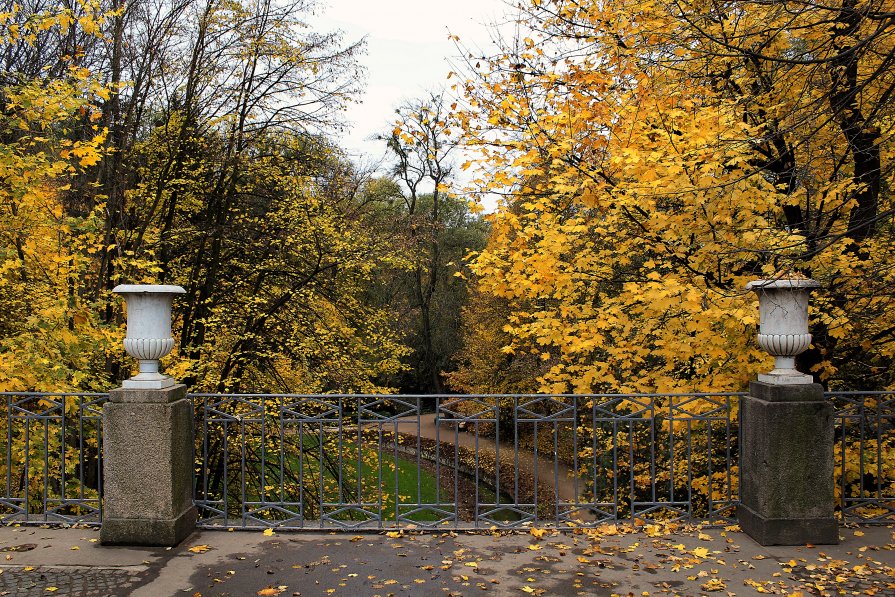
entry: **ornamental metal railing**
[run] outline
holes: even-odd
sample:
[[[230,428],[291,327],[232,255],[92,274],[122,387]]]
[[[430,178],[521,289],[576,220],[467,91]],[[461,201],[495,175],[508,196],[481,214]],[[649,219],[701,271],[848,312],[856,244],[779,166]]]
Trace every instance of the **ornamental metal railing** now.
[[[0,477],[3,489],[0,499],[0,523],[76,524],[95,525],[100,523],[102,516],[100,489],[102,482],[101,447],[102,443],[101,422],[102,406],[108,399],[108,394],[66,393],[28,393],[6,392],[0,394],[0,424],[5,424],[6,431],[0,454]]]
[[[676,519],[717,522],[731,519],[737,500],[737,438],[734,425],[738,394],[647,395],[643,394],[583,395],[397,396],[367,395],[230,395],[196,394],[198,418],[196,505],[200,508],[200,524],[205,527],[368,528],[483,528],[546,524],[562,527],[587,526],[620,519]]]
[[[195,498],[203,527],[366,528],[486,528],[541,524],[568,527],[620,520],[671,520],[723,522],[732,518],[738,499],[738,394],[651,395],[647,394],[454,396],[282,395],[232,395],[192,394],[196,409]],[[0,523],[100,524],[102,516],[101,410],[108,394],[0,393],[0,423],[7,426],[0,459]],[[825,394],[835,407],[837,512],[845,520],[891,524],[895,519],[895,392],[836,392]]]
[[[855,522],[892,524],[895,520],[895,392],[830,392],[825,395],[834,405],[836,424],[835,437],[836,495],[841,517]]]

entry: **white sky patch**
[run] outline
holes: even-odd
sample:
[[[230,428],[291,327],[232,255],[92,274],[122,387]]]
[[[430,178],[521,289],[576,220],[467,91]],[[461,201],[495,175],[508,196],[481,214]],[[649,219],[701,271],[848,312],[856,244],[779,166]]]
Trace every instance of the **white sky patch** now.
[[[349,106],[346,116],[348,124],[338,141],[353,160],[363,163],[378,163],[385,155],[384,142],[375,140],[376,135],[390,130],[396,108],[406,101],[422,97],[429,91],[449,86],[450,59],[456,62],[459,52],[449,35],[459,36],[464,48],[490,53],[493,25],[507,21],[506,15],[513,11],[504,0],[378,0],[321,0],[319,14],[311,20],[312,24],[324,30],[342,30],[348,43],[367,36],[367,52],[358,59],[367,70],[366,89],[359,104]],[[457,163],[455,171],[459,180],[465,178]]]

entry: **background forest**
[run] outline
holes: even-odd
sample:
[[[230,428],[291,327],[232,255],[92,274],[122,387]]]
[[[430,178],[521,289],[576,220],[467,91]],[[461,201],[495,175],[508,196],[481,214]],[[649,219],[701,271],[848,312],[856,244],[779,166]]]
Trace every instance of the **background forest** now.
[[[650,0],[599,2],[527,0],[518,5],[518,35],[505,36],[492,56],[463,50],[449,89],[400,106],[380,137],[390,156],[388,176],[354,165],[339,148],[340,107],[362,96],[361,45],[306,26],[311,3],[264,0],[81,0],[52,3],[30,0],[0,8],[0,390],[108,390],[127,374],[120,301],[109,292],[117,283],[171,283],[188,290],[176,304],[177,349],[166,361],[167,372],[198,391],[379,392],[554,392],[739,390],[770,361],[754,344],[757,308],[746,281],[798,272],[821,282],[812,304],[813,345],[799,364],[831,389],[892,389],[895,342],[892,178],[895,3],[887,0],[783,1]],[[498,196],[496,211],[483,217],[454,182],[459,147],[473,156],[473,197]]]

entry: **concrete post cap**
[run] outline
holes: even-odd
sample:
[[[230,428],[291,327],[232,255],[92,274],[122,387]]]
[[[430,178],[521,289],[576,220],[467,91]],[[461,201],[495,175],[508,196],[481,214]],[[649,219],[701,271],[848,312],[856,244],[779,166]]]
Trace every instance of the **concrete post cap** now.
[[[752,281],[746,284],[745,288],[752,291],[767,290],[790,289],[800,289],[817,288],[821,286],[817,281],[807,278],[780,278],[778,279],[765,279]]]
[[[159,294],[185,294],[186,290],[180,286],[172,285],[165,285],[121,284],[112,289],[112,293],[121,294],[158,293]]]

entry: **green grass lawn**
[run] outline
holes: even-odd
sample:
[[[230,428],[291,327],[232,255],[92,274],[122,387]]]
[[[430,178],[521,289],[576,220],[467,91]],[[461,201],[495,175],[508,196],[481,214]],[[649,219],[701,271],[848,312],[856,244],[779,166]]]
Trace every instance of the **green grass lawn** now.
[[[278,451],[274,457],[268,449],[265,460],[264,501],[273,502],[279,500],[291,502],[304,498],[307,516],[315,517],[308,504],[322,502],[328,504],[361,504],[363,509],[381,517],[383,521],[396,520],[396,498],[401,505],[400,514],[405,519],[419,522],[438,520],[443,516],[429,510],[411,513],[414,504],[435,504],[439,502],[436,478],[432,472],[418,466],[415,460],[406,459],[384,450],[380,452],[376,449],[343,439],[341,444],[335,442],[325,443],[321,451],[318,434],[308,434],[300,443],[291,441],[292,447],[284,450],[282,463]],[[261,500],[260,459],[246,465],[248,470],[255,469],[255,473],[247,475],[247,479],[258,480],[253,487],[246,486],[246,501]],[[364,519],[364,513],[347,511],[334,516],[347,521]],[[441,501],[452,503],[449,493],[442,487]],[[304,479],[304,492],[299,492],[295,479]],[[321,475],[320,459],[328,462]],[[339,508],[330,505],[326,510],[331,513]],[[341,492],[339,485],[339,470],[341,470]]]

